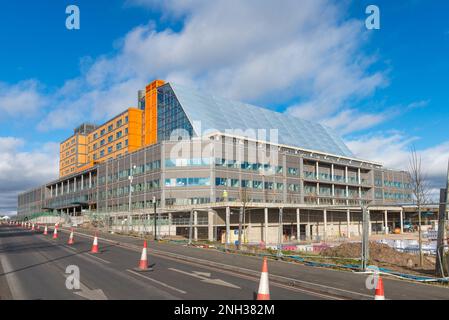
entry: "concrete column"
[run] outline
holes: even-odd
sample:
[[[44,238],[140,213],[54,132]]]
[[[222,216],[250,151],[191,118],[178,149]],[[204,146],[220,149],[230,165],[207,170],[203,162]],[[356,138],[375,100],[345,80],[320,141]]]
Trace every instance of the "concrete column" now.
[[[307,224],[306,227],[305,231],[305,235],[307,240],[311,240],[310,228],[310,224]]]
[[[55,194],[56,192],[56,198],[58,195],[58,184],[55,185],[56,190]]]
[[[323,240],[326,241],[327,237],[327,211],[325,208],[323,211],[324,226],[323,235]]]
[[[319,164],[317,160],[316,165],[316,178],[318,181],[319,177]]]
[[[348,183],[348,168],[349,167],[345,166],[345,182]]]
[[[350,238],[350,209],[347,209],[347,238]]]
[[[52,199],[53,195],[53,187],[51,184],[50,191],[51,196],[50,196]]]
[[[214,212],[212,211],[208,211],[208,240],[210,241],[214,241]]]
[[[89,188],[92,188],[92,174],[93,173],[89,172]]]
[[[61,183],[61,195],[65,194],[64,193],[64,186],[62,181]]]
[[[74,192],[76,192],[76,191],[77,185],[76,187],[77,180],[75,176],[74,181]]]
[[[226,244],[230,244],[230,207],[226,207],[226,218],[225,222],[226,226]]]
[[[400,213],[400,232],[402,235],[403,231],[403,211],[401,208]]]
[[[334,181],[334,164],[331,164],[331,181]]]
[[[358,184],[361,184],[361,170],[362,169],[358,168]]]
[[[388,212],[386,209],[384,212],[384,228],[385,234],[388,234]]]
[[[76,216],[76,208],[73,208],[73,216]]]
[[[300,241],[301,240],[300,235],[300,210],[298,207],[296,210],[296,219],[297,235],[297,241]]]
[[[81,190],[84,190],[84,175],[81,175]]]
[[[194,225],[194,241],[198,241],[198,226],[197,228],[198,220],[198,215],[197,211],[194,211],[194,223],[193,221]]]
[[[268,241],[268,208],[264,208],[264,238],[264,242],[267,243]]]

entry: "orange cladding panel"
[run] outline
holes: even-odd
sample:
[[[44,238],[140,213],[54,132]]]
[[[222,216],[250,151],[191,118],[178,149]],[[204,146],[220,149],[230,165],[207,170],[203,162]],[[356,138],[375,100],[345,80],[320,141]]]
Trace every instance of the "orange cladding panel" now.
[[[151,145],[157,143],[157,88],[165,84],[165,82],[161,80],[155,80],[146,87],[145,105],[144,134],[144,145]]]

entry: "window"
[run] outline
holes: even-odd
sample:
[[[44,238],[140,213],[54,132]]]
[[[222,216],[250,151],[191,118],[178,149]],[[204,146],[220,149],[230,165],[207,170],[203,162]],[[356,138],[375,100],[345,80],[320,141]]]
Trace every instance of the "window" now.
[[[113,140],[113,135],[110,135],[108,138],[108,143],[112,142]]]
[[[125,131],[125,135],[129,134],[128,133],[128,127],[127,127],[123,130]]]
[[[93,149],[96,150],[98,146],[96,142],[93,146]]]
[[[102,129],[100,133],[101,137],[102,136],[105,134],[106,130],[104,129]]]
[[[104,139],[100,141],[100,146],[103,146],[105,144],[105,140]]]
[[[298,169],[296,168],[288,168],[288,174],[291,175],[298,175]]]
[[[195,186],[209,186],[210,184],[210,179],[208,178],[172,178],[168,179],[165,179],[165,186],[168,187],[176,187]],[[159,183],[158,181],[157,179],[157,183]]]
[[[252,181],[250,180],[242,180],[241,183],[242,187],[245,188],[252,188]]]
[[[116,134],[116,138],[118,139],[122,137],[122,131],[118,131]]]
[[[98,134],[96,133],[94,133],[93,138],[94,140],[98,138]]]
[[[127,115],[125,118],[125,123],[128,123],[129,119],[129,118]]]
[[[116,126],[117,128],[121,126],[122,124],[122,119],[121,119],[116,122]]]
[[[108,132],[112,131],[113,129],[113,124],[112,124],[108,126]]]
[[[221,178],[217,177],[216,180],[216,186],[227,186],[227,183],[228,179],[226,178]]]
[[[104,150],[101,150],[100,153],[100,157],[104,157]]]
[[[256,189],[263,189],[263,185],[262,181],[253,181],[253,188]]]
[[[128,139],[126,139],[125,142],[125,146],[128,146]]]
[[[108,146],[108,153],[111,153],[113,149],[111,145],[109,148]]]
[[[122,149],[122,143],[120,142],[116,144],[116,150],[118,150]]]

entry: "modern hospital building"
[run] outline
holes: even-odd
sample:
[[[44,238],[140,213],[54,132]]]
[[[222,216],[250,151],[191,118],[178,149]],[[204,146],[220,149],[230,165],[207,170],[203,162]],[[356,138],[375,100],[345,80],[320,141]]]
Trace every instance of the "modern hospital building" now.
[[[370,231],[402,229],[406,215],[406,204],[413,202],[408,173],[384,168],[381,163],[356,158],[338,135],[323,125],[251,105],[226,99],[172,83],[156,80],[137,93],[137,107],[129,108],[102,125],[85,123],[75,129],[73,135],[61,143],[59,178],[18,196],[18,217],[30,217],[41,212],[51,212],[79,218],[88,213],[107,214],[118,224],[130,215],[135,219],[153,216],[155,202],[158,215],[171,226],[170,232],[186,237],[191,221],[196,239],[222,240],[223,235],[238,228],[240,208],[245,207],[244,226],[248,242],[276,242],[280,233],[279,216],[282,211],[282,232],[284,241],[359,236],[362,224],[361,205],[367,205],[370,213]],[[192,211],[193,221],[189,220]]]

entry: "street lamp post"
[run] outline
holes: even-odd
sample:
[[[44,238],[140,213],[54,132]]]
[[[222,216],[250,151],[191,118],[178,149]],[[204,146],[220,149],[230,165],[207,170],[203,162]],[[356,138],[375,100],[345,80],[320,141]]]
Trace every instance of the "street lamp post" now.
[[[154,216],[153,218],[154,222],[154,240],[156,241],[158,240],[157,233],[157,226],[156,213],[157,209],[156,204],[156,198],[157,197],[153,196],[153,200]]]
[[[129,232],[129,226],[131,218],[132,204],[132,189],[133,173],[136,168],[136,165],[135,165],[130,168],[130,174],[128,178],[129,180],[129,206],[127,223],[128,229],[128,234]]]
[[[278,240],[278,247],[277,256],[279,259],[282,255],[282,247],[283,229],[283,207],[279,208],[279,221]]]
[[[190,210],[189,227],[189,239],[188,244],[191,245],[192,243],[192,239],[193,223],[193,209]]]

